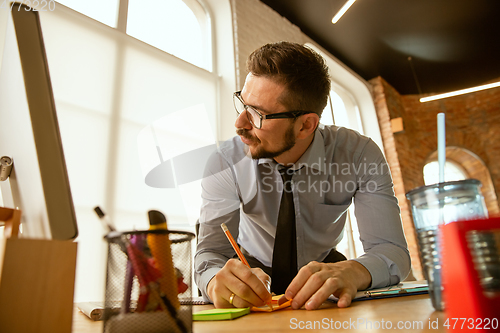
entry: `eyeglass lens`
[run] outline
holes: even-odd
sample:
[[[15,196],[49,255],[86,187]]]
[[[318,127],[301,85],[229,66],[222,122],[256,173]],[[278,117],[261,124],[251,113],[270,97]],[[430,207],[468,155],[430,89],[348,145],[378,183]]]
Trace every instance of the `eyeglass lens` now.
[[[251,107],[247,106],[246,108],[248,120],[251,122],[254,127],[259,128],[261,127],[261,119],[259,115],[256,111],[256,110]],[[237,112],[240,114],[244,111],[245,111],[245,104],[241,101],[241,97],[239,98],[235,95],[233,99],[234,99],[234,104]]]

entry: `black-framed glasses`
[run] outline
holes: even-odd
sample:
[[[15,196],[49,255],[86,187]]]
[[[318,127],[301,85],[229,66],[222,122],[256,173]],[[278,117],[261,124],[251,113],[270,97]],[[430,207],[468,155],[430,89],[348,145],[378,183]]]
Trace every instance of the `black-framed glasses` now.
[[[261,114],[260,112],[251,106],[245,104],[241,96],[241,91],[238,91],[233,94],[233,102],[238,116],[245,111],[247,111],[247,117],[252,126],[258,129],[262,128],[262,123],[263,119],[273,119],[296,118],[304,114],[315,113],[311,111],[304,111],[300,110],[290,111],[272,114],[266,115]]]

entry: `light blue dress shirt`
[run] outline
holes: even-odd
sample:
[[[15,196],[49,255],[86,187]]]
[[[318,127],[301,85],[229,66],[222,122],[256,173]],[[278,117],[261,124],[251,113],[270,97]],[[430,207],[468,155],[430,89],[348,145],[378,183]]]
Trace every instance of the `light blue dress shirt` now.
[[[370,139],[352,130],[340,127],[319,125],[312,143],[292,168],[296,170],[292,180],[292,186],[296,218],[297,256],[298,269],[312,261],[322,261],[341,240],[346,219],[346,211],[353,200],[361,239],[365,253],[355,260],[367,268],[372,278],[371,288],[377,288],[399,283],[408,275],[410,268],[410,259],[403,231],[398,203],[394,193],[389,167],[378,146]],[[195,256],[195,280],[204,297],[209,299],[206,293],[207,284],[213,277],[235,253],[219,225],[225,223],[238,243],[249,253],[266,266],[271,267],[277,220],[283,184],[274,159],[252,159],[245,144],[237,136],[221,145],[208,161],[202,183],[202,202],[197,250]]]

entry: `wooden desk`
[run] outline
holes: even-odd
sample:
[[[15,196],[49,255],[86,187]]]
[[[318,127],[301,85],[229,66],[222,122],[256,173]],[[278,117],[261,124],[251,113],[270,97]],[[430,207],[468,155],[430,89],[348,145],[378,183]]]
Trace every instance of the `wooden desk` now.
[[[354,302],[350,307],[343,309],[337,308],[336,304],[327,302],[318,310],[312,311],[287,309],[270,313],[253,313],[235,320],[227,321],[203,322],[193,322],[193,333],[248,332],[283,332],[304,330],[318,332],[353,332],[357,331],[382,332],[389,330],[396,332],[426,332],[441,333],[446,331],[443,325],[446,315],[442,312],[435,312],[432,306],[428,295],[414,295],[416,296],[399,297],[386,299]],[[76,309],[73,320],[73,333],[95,333],[102,332],[102,322],[93,322]],[[193,306],[193,312],[213,308],[213,305]],[[312,327],[316,323],[316,328]]]

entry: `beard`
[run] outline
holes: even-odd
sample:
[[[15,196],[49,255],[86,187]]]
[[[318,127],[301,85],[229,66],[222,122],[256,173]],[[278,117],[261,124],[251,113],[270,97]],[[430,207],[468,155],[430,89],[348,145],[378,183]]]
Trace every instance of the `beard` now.
[[[249,134],[248,130],[244,129],[237,129],[236,133],[241,136],[247,139],[252,141],[255,145],[254,152],[249,147],[251,155],[253,159],[270,158],[274,158],[286,152],[291,149],[295,145],[296,141],[293,128],[293,122],[287,129],[284,135],[281,147],[274,150],[268,150],[264,149],[261,145],[261,141],[256,137]]]

